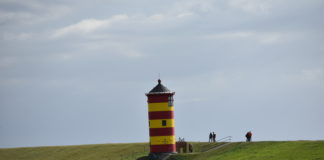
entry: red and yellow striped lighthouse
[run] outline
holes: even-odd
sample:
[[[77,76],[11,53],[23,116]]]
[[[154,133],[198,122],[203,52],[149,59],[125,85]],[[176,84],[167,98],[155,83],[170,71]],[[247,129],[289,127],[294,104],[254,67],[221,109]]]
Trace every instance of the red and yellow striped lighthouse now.
[[[157,155],[165,153],[175,153],[176,151],[175,125],[174,124],[174,115],[173,96],[176,92],[172,92],[167,88],[161,84],[160,78],[157,85],[148,93],[145,94],[148,98],[148,107],[149,123],[150,145],[150,154],[154,154]]]

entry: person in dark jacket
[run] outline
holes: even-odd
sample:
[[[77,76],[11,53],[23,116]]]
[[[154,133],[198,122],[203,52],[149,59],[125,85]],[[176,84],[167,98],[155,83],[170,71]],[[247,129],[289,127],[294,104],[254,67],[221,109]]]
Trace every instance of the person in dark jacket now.
[[[213,140],[213,142],[216,142],[216,134],[213,132],[212,136]]]
[[[246,136],[246,141],[249,142],[251,142],[252,136],[252,132],[250,131],[246,133],[245,138]]]
[[[192,153],[193,151],[193,147],[191,143],[189,143],[189,153]]]
[[[211,132],[210,131],[209,138],[209,142],[212,142],[212,136],[213,136]]]

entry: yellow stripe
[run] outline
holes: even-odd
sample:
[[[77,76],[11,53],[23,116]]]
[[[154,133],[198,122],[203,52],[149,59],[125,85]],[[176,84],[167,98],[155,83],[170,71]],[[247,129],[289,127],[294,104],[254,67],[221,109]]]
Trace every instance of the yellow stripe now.
[[[150,137],[150,141],[151,145],[156,145],[171,144],[175,144],[176,140],[175,136],[152,136],[154,137]]]
[[[162,121],[164,120],[149,120],[149,124],[150,126],[148,127],[153,128],[163,128],[172,127],[176,126],[174,124],[174,119],[163,119],[166,121],[166,125],[165,126],[161,125],[164,123]]]
[[[149,112],[156,111],[173,111],[174,109],[174,107],[172,106],[168,106],[168,103],[149,103],[148,106]]]

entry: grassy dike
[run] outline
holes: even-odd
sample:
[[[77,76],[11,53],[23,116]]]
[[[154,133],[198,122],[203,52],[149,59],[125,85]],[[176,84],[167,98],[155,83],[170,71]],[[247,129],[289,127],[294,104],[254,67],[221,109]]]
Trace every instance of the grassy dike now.
[[[147,143],[126,143],[124,144],[99,144],[89,145],[67,146],[61,146],[39,147],[18,148],[0,149],[0,160],[133,160],[138,158],[144,156],[148,155],[149,147]]]
[[[193,154],[179,154],[171,157],[169,160],[324,160],[324,141],[283,141],[281,142],[253,142],[249,143],[241,142],[232,143],[223,147],[213,151]]]
[[[206,150],[222,144],[218,143],[194,142],[193,143],[195,153],[188,154],[178,154],[169,158],[169,160],[324,160],[324,141],[282,141],[280,142],[250,142],[252,143],[238,142],[232,143],[216,150],[205,152]],[[104,144],[90,145],[68,146],[37,147],[0,149],[0,160],[134,160],[138,159],[145,160],[145,157],[148,153],[149,148],[147,143],[131,143],[127,144]]]

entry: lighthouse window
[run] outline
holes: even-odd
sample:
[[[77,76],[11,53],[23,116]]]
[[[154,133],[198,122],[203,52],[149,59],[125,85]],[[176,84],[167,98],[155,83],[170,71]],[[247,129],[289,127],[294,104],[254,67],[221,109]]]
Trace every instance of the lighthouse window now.
[[[167,124],[166,120],[162,120],[162,126],[166,126]]]
[[[168,106],[173,106],[173,96],[169,96],[168,99]]]

